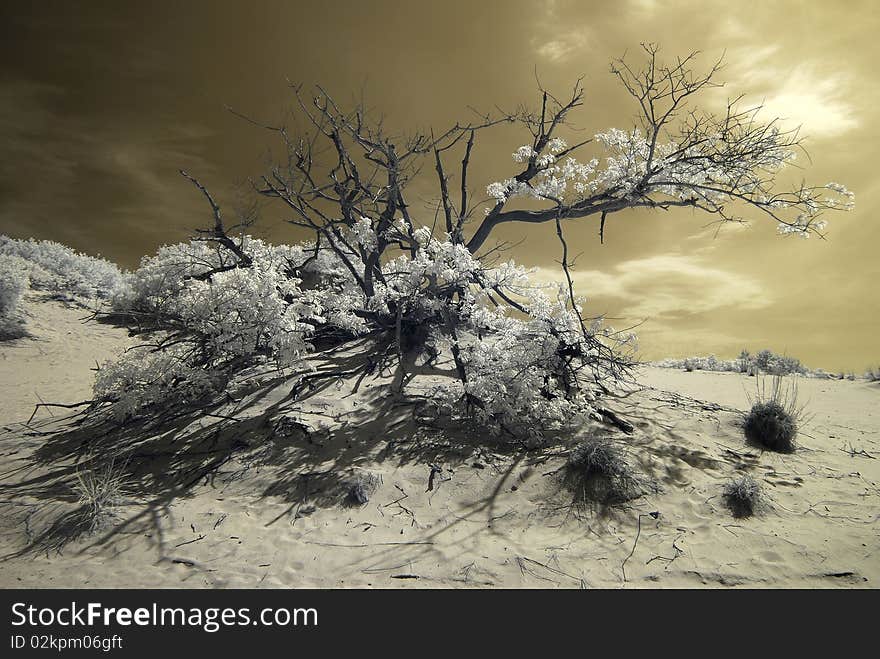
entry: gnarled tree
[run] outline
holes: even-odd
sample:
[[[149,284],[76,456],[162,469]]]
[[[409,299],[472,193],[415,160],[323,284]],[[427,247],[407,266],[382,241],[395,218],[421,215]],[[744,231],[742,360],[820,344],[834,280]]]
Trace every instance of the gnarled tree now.
[[[520,109],[457,124],[442,133],[394,138],[361,107],[343,111],[321,87],[308,99],[300,87],[292,87],[306,131],[297,136],[286,126],[271,126],[245,119],[278,135],[287,157],[253,182],[258,194],[284,204],[289,222],[314,236],[288,264],[287,275],[301,283],[309,305],[289,298],[286,302],[312,309],[313,338],[366,335],[374,338],[375,358],[394,363],[394,389],[401,390],[415,375],[440,376],[433,394],[444,406],[467,413],[496,428],[520,434],[528,427],[532,433],[599,410],[594,393],[627,372],[631,362],[624,348],[630,338],[582,315],[570,274],[564,224],[596,216],[600,241],[608,218],[626,209],[690,207],[715,215],[720,222],[741,222],[749,211],[778,223],[781,234],[822,234],[822,211],[850,208],[852,194],[837,184],[779,190],[778,175],[801,145],[796,131],[783,130],[775,119],[762,123],[758,108],[744,108],[738,98],[719,113],[699,111],[691,103],[699,93],[716,86],[720,62],[701,75],[694,70],[695,54],[664,65],[655,46],[645,45],[645,64],[636,70],[621,58],[610,68],[639,108],[640,124],[628,130],[613,128],[570,146],[558,135],[574,110],[585,104],[581,81],[562,99],[541,88],[538,110]],[[551,292],[529,281],[527,270],[510,262],[496,263],[505,244],[489,244],[496,226],[512,223],[552,223],[561,244],[564,283]],[[518,169],[510,176],[485,187],[488,197],[474,200],[468,169],[480,135],[502,123],[522,125],[531,139],[512,154]],[[214,268],[193,275],[203,282],[229,270],[255,268],[245,242],[227,235],[216,203],[199,182],[191,178],[210,201],[215,227],[201,236],[228,254]],[[406,188],[427,163],[436,178],[438,203],[434,217],[420,220]],[[588,147],[604,149],[604,159],[576,157]],[[449,162],[455,153],[458,181],[453,190]]]

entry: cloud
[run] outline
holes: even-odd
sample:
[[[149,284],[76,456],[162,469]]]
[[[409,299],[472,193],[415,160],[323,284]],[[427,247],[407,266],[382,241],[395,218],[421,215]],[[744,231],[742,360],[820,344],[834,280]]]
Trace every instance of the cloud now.
[[[631,319],[644,319],[674,321],[696,314],[711,313],[727,308],[758,309],[769,305],[772,299],[757,280],[707,264],[701,256],[669,254],[626,261],[617,265],[609,272],[594,270],[572,272],[577,291],[595,302],[598,297],[603,307],[613,307],[613,313]],[[535,275],[540,281],[562,281],[562,272],[547,268],[538,268]]]
[[[802,125],[806,134],[826,137],[835,137],[857,128],[860,124],[854,106],[847,100],[850,96],[847,82],[840,74],[824,77],[806,67],[802,66],[796,69],[777,89],[766,97],[763,110],[767,115],[779,117],[793,125]]]
[[[0,139],[7,157],[0,161],[0,233],[45,237],[80,244],[93,241],[96,233],[102,235],[110,228],[125,227],[125,233],[113,234],[117,241],[130,243],[126,250],[140,251],[136,237],[155,243],[167,238],[170,225],[184,221],[198,225],[205,211],[203,199],[177,174],[177,168],[187,168],[203,177],[212,175],[217,167],[203,155],[203,144],[213,133],[205,127],[184,122],[168,123],[149,117],[132,121],[130,115],[114,117],[71,110],[71,90],[25,79],[0,82]]]
[[[560,62],[566,60],[573,54],[581,50],[586,46],[587,42],[586,36],[581,31],[576,31],[561,35],[547,41],[542,41],[538,38],[532,38],[532,44],[536,54],[553,62]]]
[[[836,137],[860,127],[857,107],[853,104],[852,79],[839,69],[832,72],[823,71],[821,62],[807,60],[790,67],[780,64],[780,46],[772,44],[758,47],[740,48],[728,52],[726,61],[732,63],[729,72],[730,88],[750,89],[749,96],[743,101],[763,104],[762,116],[766,119],[778,117],[787,128],[803,127],[805,134],[818,137]],[[730,91],[726,88],[719,93],[727,95]]]
[[[658,0],[629,0],[628,5],[628,9],[632,12],[644,14],[650,17],[654,15],[659,8],[659,4]]]

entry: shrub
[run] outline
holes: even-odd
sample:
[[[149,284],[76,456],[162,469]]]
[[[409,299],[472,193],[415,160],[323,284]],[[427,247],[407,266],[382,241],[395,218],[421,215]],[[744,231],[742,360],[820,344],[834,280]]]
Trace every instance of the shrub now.
[[[116,265],[100,257],[94,257],[79,253],[68,247],[52,241],[18,240],[0,234],[0,256],[13,256],[22,259],[30,264],[29,273],[31,287],[37,290],[44,290],[54,294],[74,297],[90,301],[110,299],[122,283],[122,273]]]
[[[110,416],[120,421],[133,417],[147,409],[171,403],[178,405],[191,404],[218,390],[224,382],[218,365],[212,362],[196,364],[196,354],[191,347],[181,344],[160,352],[148,346],[136,347],[126,352],[118,359],[105,363],[98,371],[94,387],[94,399],[106,406]]]
[[[727,482],[722,489],[722,496],[726,504],[735,517],[748,517],[754,514],[761,504],[762,496],[760,485],[749,475],[743,475]]]
[[[797,432],[797,425],[791,414],[781,405],[777,401],[755,402],[746,418],[744,426],[745,435],[749,440],[766,448],[779,452],[790,452],[794,450],[793,442]]]
[[[25,335],[24,324],[18,306],[22,296],[29,286],[28,263],[21,258],[5,255],[0,255],[0,340],[7,340],[21,337]]]
[[[768,370],[771,360],[775,357],[771,350],[763,349],[756,354],[755,359],[755,363],[758,368],[765,371]]]
[[[791,357],[773,354],[765,370],[769,373],[776,375],[805,374],[806,370],[798,359]]]
[[[134,416],[142,409],[172,403],[190,404],[220,389],[233,369],[261,359],[270,359],[280,366],[290,365],[311,348],[306,339],[320,318],[321,309],[299,289],[299,280],[288,271],[292,248],[275,248],[255,239],[249,246],[260,256],[250,267],[236,267],[211,273],[209,278],[200,278],[215,268],[224,268],[223,255],[199,242],[163,247],[155,257],[144,259],[140,269],[126,278],[127,287],[119,290],[113,301],[116,312],[151,315],[160,328],[171,333],[156,343],[130,350],[118,360],[104,365],[99,372],[95,386],[95,399],[110,406],[113,417],[121,420]]]
[[[798,374],[807,375],[812,373],[797,359],[776,354],[769,350],[763,350],[752,356],[747,350],[743,350],[738,358],[730,360],[719,359],[713,355],[702,357],[697,356],[680,359],[664,359],[653,364],[662,368],[682,368],[688,372],[699,370],[718,372],[735,372],[753,375],[761,371],[771,374],[778,375]]]
[[[526,321],[506,315],[504,311],[474,310],[470,317],[470,333],[460,335],[456,343],[466,380],[440,384],[432,390],[431,396],[449,409],[463,413],[496,435],[505,433],[532,441],[540,441],[544,431],[585,420],[591,409],[589,400],[569,379],[565,355],[569,351],[575,354],[582,351],[580,330],[574,331],[560,298],[555,311],[540,319]],[[442,338],[435,335],[436,344],[441,344]]]
[[[509,261],[493,268],[486,267],[463,245],[433,238],[426,226],[414,231],[416,255],[403,255],[383,265],[383,284],[376,286],[376,293],[367,302],[367,310],[392,328],[401,319],[399,385],[409,374],[446,375],[445,381],[432,385],[427,394],[445,411],[477,422],[493,435],[510,435],[532,442],[541,442],[545,432],[585,420],[593,410],[586,382],[611,365],[624,370],[623,349],[633,337],[622,337],[598,321],[589,325],[583,324],[564,290],[549,295],[543,286],[530,281],[528,270]],[[516,308],[522,315],[515,315],[490,296],[499,292],[509,300],[517,296]],[[454,363],[454,369],[431,369],[430,365],[442,358]],[[367,244],[373,240],[363,232],[358,238]]]
[[[570,453],[564,469],[564,484],[572,493],[576,503],[618,504],[637,498],[648,491],[647,483],[635,474],[627,459],[623,450],[613,442],[603,439],[590,439],[576,446]]]
[[[783,389],[781,376],[774,376],[769,393],[763,383],[759,383],[759,395],[744,419],[743,428],[745,436],[751,443],[776,452],[789,453],[795,451],[795,439],[798,429],[797,420],[801,412],[796,408],[797,390],[793,384],[787,391]]]

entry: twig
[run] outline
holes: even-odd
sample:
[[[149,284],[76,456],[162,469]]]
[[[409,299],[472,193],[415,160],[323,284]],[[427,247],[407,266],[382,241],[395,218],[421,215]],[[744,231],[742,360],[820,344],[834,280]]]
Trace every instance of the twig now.
[[[195,539],[183,542],[176,545],[175,544],[175,548],[194,543],[199,541],[205,538],[205,535],[201,534],[196,538]]]
[[[636,537],[630,554],[622,561],[621,568],[624,582],[627,581],[625,570],[625,564],[634,554],[640,536],[641,526],[641,521],[642,517],[651,517],[655,520],[659,518],[660,514],[657,510],[646,514],[638,514],[637,524],[638,524]]]
[[[399,542],[386,542],[363,544],[349,544],[327,543],[312,541],[304,541],[309,544],[332,547],[355,548],[364,548],[376,546],[394,546],[417,545],[434,545],[433,541],[421,541]]]

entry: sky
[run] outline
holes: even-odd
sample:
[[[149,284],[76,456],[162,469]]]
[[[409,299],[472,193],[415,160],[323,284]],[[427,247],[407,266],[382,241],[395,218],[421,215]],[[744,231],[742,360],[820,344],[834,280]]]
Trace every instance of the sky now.
[[[699,0],[359,2],[45,2],[1,4],[0,13],[0,234],[58,241],[131,267],[160,245],[185,240],[211,217],[199,193],[177,173],[182,168],[199,177],[228,210],[247,203],[247,179],[262,173],[275,154],[272,136],[226,111],[226,106],[268,123],[281,123],[294,105],[289,83],[321,84],[343,105],[363,101],[396,132],[439,131],[480,111],[538,104],[537,83],[562,95],[582,76],[586,103],[569,117],[571,142],[611,127],[632,128],[638,109],[609,73],[609,61],[624,54],[638,64],[639,43],[656,42],[668,58],[701,50],[696,69],[702,70],[724,55],[723,88],[711,91],[693,105],[710,111],[742,93],[748,102],[765,105],[761,116],[801,128],[809,157],[800,156],[795,177],[815,184],[840,181],[857,195],[854,212],[830,214],[827,241],[777,237],[774,225],[757,216],[748,226],[709,226],[713,218],[687,209],[626,211],[609,218],[604,243],[599,245],[596,217],[572,222],[565,228],[572,251],[579,254],[573,274],[588,315],[606,315],[613,326],[637,325],[643,359],[713,353],[724,358],[765,348],[797,357],[810,366],[859,372],[880,362],[879,225],[874,216],[880,190],[876,169],[880,84],[876,71],[880,15],[874,2]],[[498,238],[523,242],[508,254],[548,281],[559,280],[559,246],[552,226],[505,225]],[[505,128],[479,136],[470,177],[476,192],[516,172],[510,154],[531,136]],[[300,241],[280,207],[265,205],[253,233],[276,242]],[[425,182],[415,182],[425,223],[431,223],[437,192]]]

